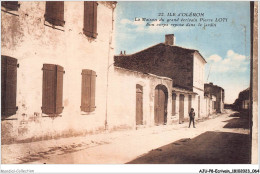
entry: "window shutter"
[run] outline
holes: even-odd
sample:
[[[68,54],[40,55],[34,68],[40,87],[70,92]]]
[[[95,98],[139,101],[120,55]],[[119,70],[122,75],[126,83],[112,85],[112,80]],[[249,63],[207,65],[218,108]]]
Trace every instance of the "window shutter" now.
[[[172,95],[172,114],[173,116],[176,115],[176,95],[174,92]]]
[[[54,114],[55,112],[55,97],[56,99],[55,92],[56,80],[55,76],[56,72],[56,66],[51,64],[44,64],[43,67],[43,83],[42,100],[42,112],[46,114]]]
[[[7,10],[14,11],[18,11],[18,9],[20,5],[19,6],[18,1],[2,1],[1,4],[1,6],[5,7]]]
[[[54,115],[62,113],[63,108],[62,104],[63,98],[63,77],[64,71],[63,67],[62,67],[58,65],[48,64],[44,64],[43,67],[43,82],[42,101],[42,112],[46,114],[54,114]]]
[[[90,71],[92,72],[91,77],[91,99],[90,112],[94,111],[96,107],[95,104],[95,95],[96,81],[96,72],[94,71]]]
[[[91,37],[96,38],[97,36],[97,4],[98,6],[97,2],[93,1],[85,1],[84,4],[84,27],[83,31],[85,35]]]
[[[1,102],[1,115],[4,116],[10,116],[16,114],[17,107],[16,104],[17,83],[17,59],[6,56],[1,56]]]
[[[51,24],[57,26],[64,26],[65,23],[64,18],[64,1],[46,1],[46,7],[45,16],[45,20],[47,21]]]
[[[56,65],[56,69],[57,73],[56,77],[57,83],[56,98],[56,112],[54,113],[58,114],[61,114],[63,109],[63,102],[62,104],[63,98],[63,80],[64,68],[58,65]]]
[[[83,71],[82,69],[82,88],[81,105],[81,110],[85,112],[91,112],[95,110],[95,94],[96,76],[96,72],[91,70],[84,69]]]
[[[96,2],[92,2],[94,3],[93,6],[94,4],[93,11],[93,37],[96,38],[97,36],[97,7],[98,3]]]

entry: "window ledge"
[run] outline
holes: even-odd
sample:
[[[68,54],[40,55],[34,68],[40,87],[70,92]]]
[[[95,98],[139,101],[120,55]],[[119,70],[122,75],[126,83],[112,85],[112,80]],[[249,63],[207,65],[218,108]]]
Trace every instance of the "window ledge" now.
[[[82,111],[81,110],[80,115],[95,115],[97,113],[95,111],[91,112],[86,112]]]
[[[14,118],[6,117],[2,116],[1,121],[15,120],[18,120],[18,118]]]
[[[14,10],[11,10],[7,8],[3,7],[1,7],[1,11],[15,16],[19,16],[19,15],[18,11]]]
[[[62,117],[62,115],[61,115],[57,114],[59,115],[55,114],[49,114],[51,115],[43,114],[42,112],[42,117],[52,117],[50,118]]]
[[[59,30],[64,32],[65,30],[63,26],[56,26],[52,24],[45,20],[44,21],[44,25],[48,27],[50,27],[54,29]]]

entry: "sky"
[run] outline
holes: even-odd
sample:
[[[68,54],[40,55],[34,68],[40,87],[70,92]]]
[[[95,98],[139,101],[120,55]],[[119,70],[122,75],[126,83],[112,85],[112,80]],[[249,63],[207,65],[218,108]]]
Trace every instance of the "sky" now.
[[[194,2],[182,2],[178,1],[172,2],[159,2],[154,1],[149,2],[119,1],[116,8],[116,18],[115,37],[116,43],[115,50],[115,54],[119,54],[123,49],[128,54],[134,53],[156,44],[164,42],[165,38],[165,34],[174,34],[176,40],[174,44],[183,47],[198,50],[206,60],[204,79],[205,83],[212,82],[216,85],[223,87],[225,90],[225,103],[231,104],[238,96],[239,92],[249,87],[250,75],[250,2]],[[150,19],[152,20],[157,19],[157,21],[143,21],[142,18]],[[181,19],[188,20],[193,20],[193,22],[180,22]],[[204,27],[204,24],[213,24],[217,24],[211,27],[207,26]],[[171,26],[171,24],[184,24],[184,26]],[[167,20],[172,20],[180,18],[178,22],[174,21],[167,22]],[[219,22],[215,22],[215,19],[226,18]],[[175,14],[175,16],[167,16],[168,13]],[[196,25],[186,27],[187,23]],[[192,16],[189,16],[190,13],[196,13]],[[165,21],[159,21],[161,17]],[[161,26],[168,23],[168,26]],[[200,22],[203,26],[198,26]]]

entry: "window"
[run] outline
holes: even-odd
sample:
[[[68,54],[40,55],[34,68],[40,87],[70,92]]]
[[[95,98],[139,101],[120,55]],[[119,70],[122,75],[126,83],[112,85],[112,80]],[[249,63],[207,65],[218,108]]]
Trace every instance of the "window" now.
[[[95,94],[96,76],[96,72],[91,70],[85,69],[83,69],[81,75],[82,73],[82,82],[81,99],[81,111],[87,112],[91,112],[95,110],[96,106],[95,105]]]
[[[2,117],[7,117],[16,114],[16,112],[18,108],[16,105],[17,84],[17,59],[6,56],[1,56],[1,102],[1,113]]]
[[[46,1],[45,19],[45,20],[54,26],[64,26],[65,23],[64,18],[64,1]]]
[[[2,8],[3,7],[8,11],[18,11],[18,9],[20,6],[20,4],[18,4],[18,1],[2,1],[1,4]]]
[[[62,67],[58,65],[48,64],[44,64],[42,69],[43,71],[43,82],[42,101],[42,112],[45,114],[53,116],[57,116],[57,115],[62,113],[63,108],[62,104],[63,96],[63,77],[64,71],[63,67]]]
[[[89,37],[96,38],[97,36],[97,4],[98,6],[97,2],[93,1],[85,1],[84,4],[84,26],[83,31],[85,35]]]
[[[176,115],[176,95],[174,92],[172,95],[172,116]]]

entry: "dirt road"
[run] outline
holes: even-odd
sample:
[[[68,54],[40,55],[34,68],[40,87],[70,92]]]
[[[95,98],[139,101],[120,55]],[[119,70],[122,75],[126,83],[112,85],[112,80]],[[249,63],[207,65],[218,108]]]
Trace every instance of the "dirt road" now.
[[[112,164],[135,163],[151,163],[155,164],[159,163],[180,164],[208,164],[213,163],[217,164],[222,163],[249,163],[249,133],[248,120],[246,115],[228,111],[228,113],[196,124],[196,128],[188,128],[188,123],[180,125],[159,126],[137,130],[125,131],[80,137],[68,138],[64,139],[30,143],[21,145],[2,145],[2,163],[11,163],[64,164]]]

